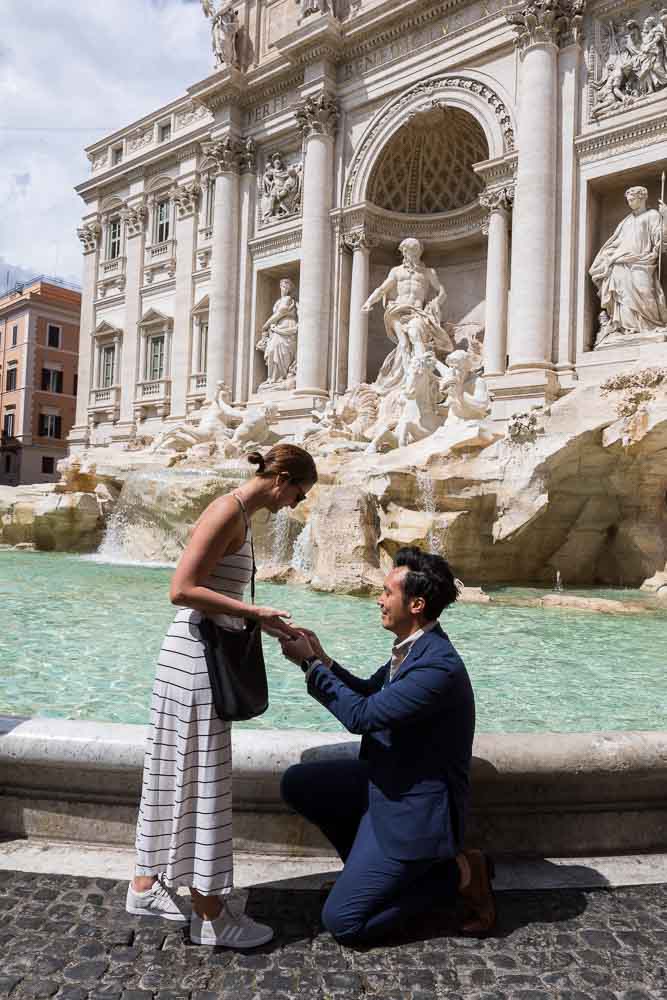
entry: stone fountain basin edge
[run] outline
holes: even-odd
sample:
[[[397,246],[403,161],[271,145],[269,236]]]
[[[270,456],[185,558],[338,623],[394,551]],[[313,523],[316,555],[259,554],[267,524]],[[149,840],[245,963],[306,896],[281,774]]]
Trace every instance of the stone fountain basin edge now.
[[[472,774],[473,791],[467,843],[501,854],[532,856],[570,856],[667,850],[667,732],[480,734],[475,741]],[[141,786],[146,726],[38,718],[30,719],[0,718],[0,836],[41,838],[112,845],[132,845]],[[279,797],[280,776],[291,763],[356,755],[359,740],[349,735],[300,730],[255,730],[235,728],[233,735],[234,849],[251,853],[313,856],[328,853],[322,836],[286,808]]]

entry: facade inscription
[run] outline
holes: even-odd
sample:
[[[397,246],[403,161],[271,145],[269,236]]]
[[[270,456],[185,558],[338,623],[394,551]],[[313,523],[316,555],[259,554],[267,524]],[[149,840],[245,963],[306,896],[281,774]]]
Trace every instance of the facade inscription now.
[[[510,6],[509,0],[478,0],[478,2],[422,28],[411,30],[406,27],[399,32],[399,36],[388,43],[340,66],[338,72],[338,81],[343,83],[360,77],[388,63],[406,56],[420,49],[437,42],[451,34]]]

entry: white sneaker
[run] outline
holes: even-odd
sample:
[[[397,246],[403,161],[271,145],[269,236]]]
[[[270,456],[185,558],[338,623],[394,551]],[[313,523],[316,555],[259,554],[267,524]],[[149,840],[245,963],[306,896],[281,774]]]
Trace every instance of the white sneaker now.
[[[195,944],[242,949],[254,948],[267,943],[274,937],[274,931],[268,926],[255,922],[242,912],[235,912],[236,908],[225,900],[219,917],[214,920],[204,920],[196,912],[192,913],[190,929],[190,939]]]
[[[128,886],[126,901],[126,912],[138,916],[159,917],[173,921],[186,922],[191,918],[191,903],[189,898],[178,895],[175,891],[168,888],[158,878],[151,889],[140,892],[133,890],[131,882]]]

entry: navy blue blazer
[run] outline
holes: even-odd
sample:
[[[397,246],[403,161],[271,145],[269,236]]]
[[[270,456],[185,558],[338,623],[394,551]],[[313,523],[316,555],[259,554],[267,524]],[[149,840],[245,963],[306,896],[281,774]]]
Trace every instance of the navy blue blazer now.
[[[319,663],[311,670],[307,690],[352,733],[362,735],[360,756],[367,760],[369,771],[369,811],[376,837],[387,856],[401,860],[454,857],[463,844],[475,719],[474,695],[465,665],[438,623],[433,629],[416,640],[393,680],[389,681],[390,660],[368,679],[356,677],[337,664],[331,670]]]

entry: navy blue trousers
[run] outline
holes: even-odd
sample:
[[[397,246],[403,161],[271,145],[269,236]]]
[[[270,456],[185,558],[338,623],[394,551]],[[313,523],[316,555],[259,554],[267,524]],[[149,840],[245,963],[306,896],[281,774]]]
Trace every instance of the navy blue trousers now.
[[[458,891],[459,870],[455,860],[424,859],[407,861],[389,858],[378,843],[368,811],[368,775],[366,762],[359,760],[334,760],[299,764],[291,767],[284,774],[281,786],[282,798],[291,808],[317,826],[332,844],[345,864],[321,912],[323,924],[338,940],[349,943],[370,941],[387,935],[411,916],[454,902]]]

